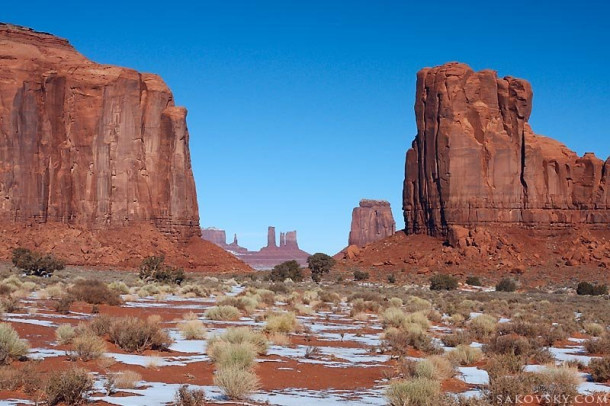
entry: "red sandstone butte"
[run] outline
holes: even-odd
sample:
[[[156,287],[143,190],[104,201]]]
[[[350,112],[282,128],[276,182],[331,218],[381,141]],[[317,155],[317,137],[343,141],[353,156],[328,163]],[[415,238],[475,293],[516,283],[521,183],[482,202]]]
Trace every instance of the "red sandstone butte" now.
[[[567,228],[578,226],[608,230],[610,226],[610,159],[603,161],[590,152],[581,157],[557,141],[534,133],[528,123],[532,107],[533,91],[528,81],[511,77],[499,78],[494,70],[475,72],[465,64],[449,63],[438,67],[421,69],[417,75],[415,110],[418,131],[411,149],[407,152],[403,196],[404,219],[407,233],[424,233],[445,237],[452,227],[464,227],[470,229],[481,226],[526,226],[538,229]]]
[[[0,222],[7,224],[39,224],[56,223],[89,231],[151,225],[170,241],[185,244],[200,235],[197,199],[191,164],[185,108],[175,106],[172,93],[159,76],[125,68],[94,63],[80,54],[65,40],[52,35],[6,24],[0,24]],[[228,263],[239,268],[243,265],[227,256]],[[213,245],[207,244],[208,249],[217,250]]]
[[[359,206],[353,209],[351,227],[348,245],[362,247],[370,243],[390,236],[395,233],[395,223],[389,202],[381,200],[374,200],[364,199],[359,202]]]

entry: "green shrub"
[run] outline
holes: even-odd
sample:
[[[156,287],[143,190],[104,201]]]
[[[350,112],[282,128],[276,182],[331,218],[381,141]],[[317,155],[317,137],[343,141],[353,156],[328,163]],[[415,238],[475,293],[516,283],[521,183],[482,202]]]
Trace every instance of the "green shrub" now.
[[[277,265],[273,268],[270,274],[270,280],[277,282],[282,282],[287,279],[290,279],[295,282],[300,282],[303,280],[303,276],[301,268],[297,261],[293,260],[290,260]]]
[[[21,358],[26,356],[29,350],[29,347],[27,341],[20,339],[18,334],[10,324],[6,323],[0,323],[0,365],[4,365],[8,364],[13,360]]]
[[[260,387],[260,382],[256,375],[251,370],[234,367],[225,367],[217,370],[214,377],[214,384],[219,387],[228,398],[234,400],[239,400],[246,399]]]
[[[610,356],[606,356],[602,358],[594,358],[590,360],[589,365],[592,377],[595,382],[606,382],[610,380]]]
[[[85,280],[81,279],[76,281],[74,285],[68,290],[69,294],[77,300],[92,304],[107,304],[113,306],[120,305],[122,301],[118,292],[110,289],[106,284],[98,280],[92,279]]]
[[[236,307],[232,306],[224,305],[210,307],[204,314],[207,319],[219,321],[235,321],[241,319],[241,312]]]
[[[397,283],[396,282],[396,278],[394,274],[389,274],[387,277],[387,279],[388,283],[393,284]]]
[[[450,275],[446,274],[436,274],[430,278],[430,290],[455,290],[458,286],[458,280],[454,277]]]
[[[64,371],[51,371],[45,390],[47,401],[50,406],[58,405],[63,402],[68,405],[77,405],[83,403],[89,393],[93,388],[93,381],[87,371],[79,368],[74,368]]]
[[[482,286],[482,284],[480,278],[476,276],[470,276],[466,278],[466,284],[467,284],[471,286]]]
[[[168,283],[181,284],[185,278],[185,274],[183,269],[173,267],[165,264],[165,256],[151,256],[145,258],[140,265],[139,276],[143,281],[150,282]]]
[[[370,276],[368,272],[363,271],[359,270],[355,270],[353,273],[354,279],[355,281],[359,281],[368,280]]]
[[[115,318],[112,322],[109,329],[109,336],[111,340],[122,349],[128,352],[141,352],[148,349],[159,350],[165,350],[171,345],[172,341],[168,333],[159,326],[159,323],[152,320],[145,320],[135,317],[125,317],[121,318]]]
[[[389,406],[436,406],[442,404],[441,399],[441,388],[440,383],[435,380],[423,378],[418,378],[411,380],[402,380],[391,382],[385,393]]]
[[[320,282],[324,273],[328,273],[335,264],[336,263],[335,259],[323,253],[317,253],[307,258],[307,262],[312,274],[312,280],[317,283]]]
[[[40,276],[50,276],[57,270],[62,270],[65,266],[63,262],[50,254],[43,254],[24,248],[15,248],[12,253],[12,261],[15,266],[29,275]]]
[[[583,281],[578,284],[577,289],[577,294],[580,295],[592,295],[590,296],[607,295],[608,291],[607,285],[595,285],[588,282]]]
[[[495,289],[496,291],[509,292],[513,292],[517,289],[517,285],[515,281],[513,279],[509,278],[502,278],[497,284]]]

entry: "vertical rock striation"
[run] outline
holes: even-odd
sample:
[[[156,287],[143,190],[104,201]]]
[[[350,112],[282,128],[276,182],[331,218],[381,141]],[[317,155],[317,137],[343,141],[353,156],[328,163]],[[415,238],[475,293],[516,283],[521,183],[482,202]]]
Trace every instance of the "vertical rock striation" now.
[[[0,190],[0,221],[39,223],[57,222],[95,230],[126,226],[138,223],[150,223],[174,241],[186,241],[200,233],[196,193],[189,152],[189,136],[186,124],[186,109],[175,106],[171,91],[158,76],[128,69],[91,62],[75,50],[67,41],[51,35],[0,23]]]
[[[364,199],[359,202],[359,207],[353,208],[351,226],[348,244],[350,246],[354,245],[359,247],[363,247],[370,243],[390,236],[395,233],[395,223],[389,202],[381,200],[374,200]]]
[[[581,157],[557,141],[534,134],[528,123],[532,107],[533,91],[527,81],[510,77],[498,78],[496,72],[489,70],[475,72],[465,64],[449,63],[438,67],[421,69],[417,76],[415,111],[418,131],[411,149],[407,152],[403,193],[403,210],[407,233],[425,233],[433,235],[447,235],[451,226],[473,227],[485,225],[518,225],[538,228],[565,227],[577,225],[608,229],[610,225],[610,158],[603,162],[590,152]]]

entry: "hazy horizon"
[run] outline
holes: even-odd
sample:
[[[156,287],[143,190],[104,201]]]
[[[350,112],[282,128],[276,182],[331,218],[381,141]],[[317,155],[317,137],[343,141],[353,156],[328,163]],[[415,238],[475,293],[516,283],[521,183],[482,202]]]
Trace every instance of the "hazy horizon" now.
[[[160,74],[173,92],[176,104],[187,108],[191,153],[200,209],[201,226],[225,229],[230,243],[235,232],[242,246],[255,251],[266,245],[267,226],[276,226],[276,232],[298,230],[299,245],[304,251],[335,253],[347,245],[352,210],[362,198],[389,200],[399,230],[404,227],[401,206],[405,154],[417,132],[414,117],[415,75],[419,69],[452,61],[465,62],[475,70],[490,69],[531,82],[535,95],[530,123],[535,133],[558,139],[580,155],[591,150],[604,160],[610,153],[607,131],[610,126],[610,79],[608,73],[610,31],[606,28],[609,5],[585,2],[574,6],[517,1],[504,6],[476,0],[468,7],[452,2],[430,5],[391,1],[320,1],[298,2],[274,1],[208,1],[171,7],[155,2],[107,3],[94,14],[87,3],[67,2],[51,8],[41,2],[33,1],[5,6],[0,20],[65,37],[90,60]]]

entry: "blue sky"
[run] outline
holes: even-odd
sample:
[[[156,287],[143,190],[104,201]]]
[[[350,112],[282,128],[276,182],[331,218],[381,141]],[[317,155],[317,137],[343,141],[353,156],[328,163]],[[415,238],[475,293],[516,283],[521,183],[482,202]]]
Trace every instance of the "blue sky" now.
[[[298,230],[300,246],[311,253],[320,251],[334,254],[346,245],[352,209],[362,197],[391,201],[398,228],[404,227],[400,205],[404,172],[404,156],[416,133],[413,109],[416,71],[453,60],[467,63],[475,69],[493,68],[501,74],[529,79],[534,88],[534,107],[530,122],[535,132],[557,138],[581,154],[589,150],[604,158],[610,155],[610,30],[607,26],[610,8],[604,1],[433,2],[334,0],[278,1],[116,2],[45,2],[33,0],[3,5],[0,20],[23,25],[65,37],[82,53],[96,62],[125,66],[161,75],[173,91],[177,104],[187,107],[193,166],[197,187],[202,225],[227,229],[227,235],[238,234],[241,245],[257,250],[266,242],[266,227],[274,224],[279,231]]]

